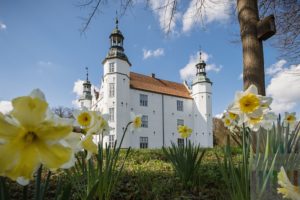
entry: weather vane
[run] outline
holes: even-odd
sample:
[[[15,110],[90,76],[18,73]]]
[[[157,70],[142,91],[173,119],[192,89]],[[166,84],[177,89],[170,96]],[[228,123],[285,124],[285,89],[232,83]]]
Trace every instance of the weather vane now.
[[[116,9],[116,20],[115,21],[116,25],[116,29],[118,29],[118,13]]]
[[[199,45],[199,49],[200,61],[201,61],[202,57],[201,59],[202,55],[201,45]]]

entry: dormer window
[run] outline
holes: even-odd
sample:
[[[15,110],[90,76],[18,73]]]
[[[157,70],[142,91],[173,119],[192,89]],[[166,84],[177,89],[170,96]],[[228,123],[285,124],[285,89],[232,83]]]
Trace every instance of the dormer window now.
[[[115,63],[113,62],[114,63],[109,63],[109,72],[111,73],[115,72]]]

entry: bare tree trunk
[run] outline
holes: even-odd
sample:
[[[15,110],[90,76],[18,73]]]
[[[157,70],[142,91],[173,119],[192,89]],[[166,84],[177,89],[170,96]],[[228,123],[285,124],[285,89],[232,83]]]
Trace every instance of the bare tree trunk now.
[[[257,24],[259,20],[259,15],[258,11],[257,0],[237,0],[238,15],[238,19],[240,24],[240,31],[242,43],[243,51],[243,73],[244,89],[246,89],[252,84],[257,86],[259,94],[265,95],[265,78],[264,67],[263,46],[262,41],[258,39],[257,34]]]

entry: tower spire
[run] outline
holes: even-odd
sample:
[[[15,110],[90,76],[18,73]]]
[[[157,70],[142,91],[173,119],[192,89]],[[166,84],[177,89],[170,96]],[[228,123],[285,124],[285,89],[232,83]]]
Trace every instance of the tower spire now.
[[[79,101],[81,105],[81,109],[82,108],[86,107],[84,108],[90,109],[92,104],[91,86],[91,84],[88,78],[89,73],[88,72],[88,67],[85,67],[86,73],[86,81],[84,81],[82,87],[83,85],[83,91],[82,95],[79,100]]]
[[[88,79],[88,74],[89,76],[88,71],[88,67],[85,67],[86,71],[86,81],[90,81]]]
[[[123,45],[124,37],[122,33],[119,29],[118,26],[119,25],[118,14],[116,10],[115,26],[114,30],[112,32],[109,37],[110,39],[110,48],[108,53],[105,59],[104,59],[102,63],[109,59],[116,58],[121,59],[125,61],[131,66],[131,64],[128,59],[124,51]]]
[[[119,24],[118,17],[118,13],[116,9],[116,16],[115,21],[116,29],[118,29],[118,22]]]
[[[199,55],[199,62],[195,65],[196,69],[196,76],[194,80],[193,81],[193,85],[200,82],[200,83],[202,82],[206,82],[211,83],[211,82],[207,76],[206,75],[206,62],[204,60],[201,49],[200,48]]]

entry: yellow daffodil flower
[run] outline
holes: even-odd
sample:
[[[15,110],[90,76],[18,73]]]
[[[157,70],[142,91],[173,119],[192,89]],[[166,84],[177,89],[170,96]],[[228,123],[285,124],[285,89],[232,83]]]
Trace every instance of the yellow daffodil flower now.
[[[131,112],[130,115],[131,113],[131,120],[132,124],[131,126],[134,130],[138,130],[141,126],[142,124],[142,120],[141,115],[135,115],[135,114]]]
[[[248,114],[251,113],[252,113],[258,109],[260,105],[260,101],[257,95],[250,93],[243,95],[238,101],[239,106],[241,111]]]
[[[278,193],[283,195],[283,198],[285,198],[293,200],[300,200],[300,188],[293,185],[292,184],[289,179],[283,167],[281,167],[280,171],[278,174],[278,183],[280,187],[277,188],[277,191]]]
[[[88,152],[87,159],[90,159],[92,155],[93,154],[97,154],[98,152],[98,147],[93,141],[93,135],[89,134],[83,138],[82,143],[81,141],[81,146]]]
[[[229,118],[232,120],[236,120],[238,117],[238,115],[234,113],[230,112],[228,112]]]
[[[0,113],[0,140],[2,141],[0,147],[0,174],[8,177],[14,180],[23,180],[18,183],[26,185],[33,176],[34,172],[38,169],[41,164],[50,169],[56,169],[61,167],[65,164],[69,162],[72,157],[72,152],[71,148],[62,145],[61,141],[72,132],[72,126],[68,124],[60,124],[50,120],[47,117],[48,103],[44,100],[44,96],[41,91],[35,90],[31,96],[24,96],[16,98],[12,100],[13,109],[10,116],[5,116]]]
[[[136,116],[133,121],[133,124],[134,128],[140,128],[142,123],[141,117],[140,116]]]
[[[185,125],[181,126],[183,125],[179,126],[178,127],[178,131],[179,133],[182,138],[187,138],[191,135],[192,131],[192,129]]]

